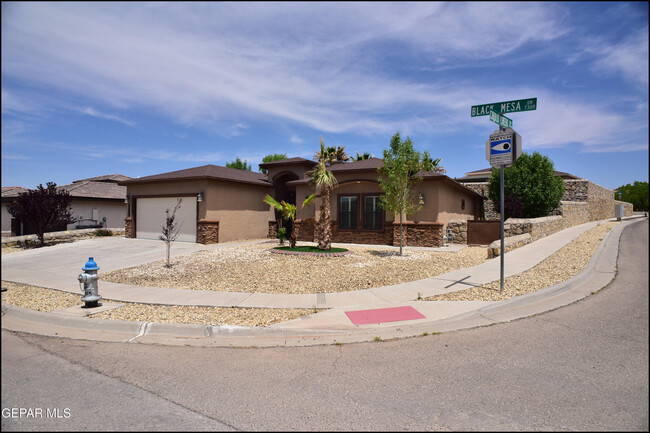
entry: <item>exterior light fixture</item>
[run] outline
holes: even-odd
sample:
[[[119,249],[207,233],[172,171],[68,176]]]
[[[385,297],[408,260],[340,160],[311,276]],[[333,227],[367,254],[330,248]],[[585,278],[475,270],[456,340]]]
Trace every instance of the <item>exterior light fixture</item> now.
[[[197,196],[197,202],[202,202],[203,200],[203,192],[199,192]]]
[[[129,199],[128,194],[126,197],[125,195],[124,203],[127,204],[129,203]]]
[[[421,192],[418,196],[419,200],[419,204],[422,205],[424,204],[424,196]]]

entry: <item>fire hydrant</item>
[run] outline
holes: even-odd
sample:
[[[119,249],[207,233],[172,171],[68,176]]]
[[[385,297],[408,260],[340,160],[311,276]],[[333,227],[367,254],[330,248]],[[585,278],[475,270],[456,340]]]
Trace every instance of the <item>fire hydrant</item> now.
[[[98,277],[97,272],[100,268],[93,259],[93,257],[89,257],[88,261],[82,269],[85,272],[78,276],[78,280],[82,291],[85,295],[80,299],[85,302],[85,308],[91,308],[98,307],[98,302],[102,297],[98,293]],[[82,282],[84,286],[81,286]]]

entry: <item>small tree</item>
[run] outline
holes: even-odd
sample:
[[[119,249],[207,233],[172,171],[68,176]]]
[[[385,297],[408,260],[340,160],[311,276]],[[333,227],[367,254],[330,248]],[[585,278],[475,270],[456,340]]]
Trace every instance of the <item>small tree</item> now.
[[[29,190],[24,193],[19,193],[18,198],[7,205],[7,210],[13,217],[34,228],[40,242],[40,247],[44,246],[44,233],[63,228],[68,224],[72,223],[76,220],[72,217],[71,208],[71,198],[68,192],[62,189],[57,189],[55,182],[48,182],[45,189],[41,184],[34,190]]]
[[[242,161],[238,156],[235,161],[229,162],[226,163],[226,167],[249,171],[252,171],[252,168],[250,164],[247,164],[247,161]]]
[[[391,138],[390,150],[383,150],[384,166],[377,169],[380,175],[378,182],[384,193],[381,197],[381,205],[383,209],[399,214],[400,236],[400,257],[403,253],[403,215],[409,215],[420,210],[421,206],[415,196],[414,188],[423,178],[416,176],[422,165],[420,154],[414,149],[411,139],[402,140],[398,132]]]
[[[555,175],[554,163],[548,158],[535,151],[532,155],[524,153],[519,157],[513,166],[504,168],[504,219],[515,216],[519,213],[517,208],[521,208],[521,218],[534,218],[548,216],[552,210],[557,207],[564,194],[564,184],[563,179]],[[493,169],[488,183],[488,196],[495,203],[499,203],[500,197],[500,169]]]
[[[287,159],[287,155],[285,154],[270,154],[263,157],[262,162],[263,163],[281,160]],[[266,174],[268,170],[264,168],[260,167],[259,166],[259,171],[265,174]]]
[[[166,245],[166,267],[169,268],[171,267],[170,260],[170,253],[171,245],[176,239],[180,231],[180,226],[177,226],[177,223],[175,219],[175,213],[181,206],[182,199],[178,197],[177,203],[170,216],[169,208],[166,211],[166,219],[165,224],[162,228],[162,235],[160,236],[160,240],[164,241]]]

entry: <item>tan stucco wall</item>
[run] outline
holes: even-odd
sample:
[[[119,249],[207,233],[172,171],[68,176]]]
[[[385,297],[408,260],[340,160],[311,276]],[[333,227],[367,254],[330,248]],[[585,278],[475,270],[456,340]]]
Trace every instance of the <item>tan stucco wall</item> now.
[[[416,196],[421,193],[424,195],[424,204],[422,210],[406,219],[409,222],[439,222],[444,224],[443,233],[446,229],[449,222],[455,220],[465,220],[469,218],[473,220],[476,212],[474,196],[469,192],[465,192],[443,181],[432,181],[424,180],[415,187]],[[461,209],[461,199],[465,199],[465,210]]]
[[[165,182],[134,184],[127,186],[127,193],[132,199],[128,206],[133,206],[134,201],[133,198],[140,196],[149,196],[153,197],[160,196],[168,196],[190,194],[195,196],[202,192],[206,193],[207,187],[207,180],[201,180],[197,181],[187,181]],[[206,210],[204,202],[199,204],[198,219],[204,219]]]
[[[2,203],[1,207],[1,209],[2,207],[0,219],[1,217],[1,226],[2,234],[11,234],[11,220],[12,216],[9,213],[7,209],[7,203]]]
[[[124,220],[127,215],[127,205],[122,202],[89,201],[72,199],[71,204],[72,214],[74,218],[83,217],[82,224],[90,224],[90,220],[93,216],[93,209],[97,209],[97,217],[96,224],[101,224],[103,217],[106,217],[106,224],[105,228],[124,228]],[[79,222],[75,222],[67,226],[67,230],[75,229]]]
[[[204,219],[219,221],[219,242],[261,238],[266,238],[268,233],[268,222],[274,220],[274,213],[271,207],[263,201],[266,194],[272,193],[272,188],[247,184],[227,182],[210,181],[202,204],[208,208]]]

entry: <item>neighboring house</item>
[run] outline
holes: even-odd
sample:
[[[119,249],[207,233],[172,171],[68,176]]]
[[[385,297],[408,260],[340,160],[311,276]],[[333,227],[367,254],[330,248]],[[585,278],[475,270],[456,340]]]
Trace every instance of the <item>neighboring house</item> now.
[[[57,188],[67,190],[71,197],[71,209],[75,222],[59,229],[62,230],[69,230],[85,228],[124,228],[124,221],[127,209],[126,198],[126,187],[118,185],[117,182],[132,179],[127,176],[114,174],[73,181],[73,184],[57,186]],[[19,192],[26,192],[27,188],[15,187],[2,187],[2,234],[16,236],[35,232],[11,216],[6,209],[8,203],[18,197]]]
[[[8,211],[8,204],[20,194],[28,191],[28,189],[20,186],[1,187],[1,224],[2,236],[10,236],[14,233],[20,231],[20,225],[11,215]]]
[[[614,191],[569,173],[555,171],[555,176],[561,177],[564,181],[565,192],[558,208],[552,211],[550,215],[562,215],[567,218],[578,221],[592,221],[610,218],[614,217],[615,203],[625,204],[615,201]],[[456,178],[458,182],[484,196],[488,197],[488,183],[492,168],[484,169],[465,173],[466,177]],[[488,199],[485,203],[485,219],[490,220],[499,219],[499,205]],[[632,212],[626,210],[626,216]]]
[[[148,239],[158,239],[165,220],[165,211],[172,210],[178,199],[182,200],[177,216],[181,226],[178,240],[203,243],[213,243],[273,236],[277,226],[276,211],[263,201],[267,193],[277,199],[298,204],[296,227],[300,240],[314,241],[314,229],[319,216],[319,197],[310,206],[300,209],[301,202],[315,191],[306,174],[317,163],[301,157],[259,164],[269,172],[265,174],[210,165],[118,182],[128,188],[129,213],[125,223],[126,236]],[[367,160],[345,163],[334,163],[329,168],[336,176],[339,185],[332,191],[330,204],[333,230],[332,241],[391,245],[400,239],[396,216],[379,208],[379,197],[383,194],[377,181],[379,168],[384,160],[373,158]],[[433,246],[441,244],[447,221],[461,219],[478,219],[484,197],[442,174],[427,172],[419,174],[424,178],[415,189],[423,207],[421,211],[405,220],[407,245]]]

